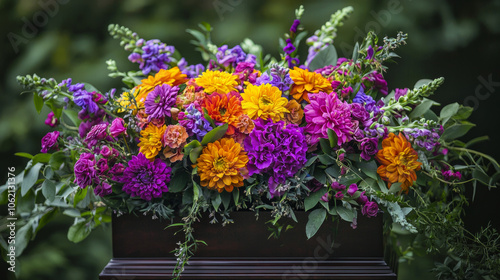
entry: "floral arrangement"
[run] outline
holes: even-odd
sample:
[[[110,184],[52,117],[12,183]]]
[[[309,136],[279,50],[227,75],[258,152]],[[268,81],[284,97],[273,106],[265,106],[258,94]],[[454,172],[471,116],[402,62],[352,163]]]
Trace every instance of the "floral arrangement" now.
[[[210,38],[211,27],[207,24],[200,25],[202,31],[186,30],[196,38],[195,44],[207,64],[189,64],[174,47],[156,40],[147,40],[125,27],[110,24],[109,31],[130,54],[128,60],[138,64],[140,71],[120,72],[112,59],[107,62],[111,78],[121,78],[126,87],[122,90],[101,91],[90,85],[69,79],[58,82],[33,75],[18,77],[18,82],[34,95],[34,104],[39,113],[44,105],[51,109],[45,123],[55,129],[42,138],[40,155],[17,154],[31,159],[25,170],[18,175],[17,204],[34,201],[20,231],[29,239],[56,211],[75,218],[67,237],[74,242],[82,241],[94,228],[111,220],[111,213],[149,213],[155,218],[168,219],[181,216],[185,240],[176,251],[178,276],[200,242],[194,236],[192,225],[204,211],[224,225],[231,222],[230,213],[238,209],[271,210],[273,226],[280,227],[281,217],[295,218],[294,211],[303,210],[310,212],[305,232],[311,238],[326,219],[343,219],[356,228],[358,215],[372,217],[380,214],[382,209],[393,232],[404,232],[428,237],[425,244],[427,250],[442,250],[441,242],[459,242],[455,237],[463,234],[462,206],[466,204],[465,186],[481,183],[494,188],[497,184],[499,165],[493,158],[470,149],[471,145],[483,138],[464,143],[456,139],[466,134],[473,125],[466,120],[473,110],[455,103],[444,106],[437,115],[431,108],[440,105],[428,98],[445,82],[443,78],[418,81],[413,88],[391,89],[384,77],[388,62],[398,57],[393,50],[406,43],[407,35],[402,33],[380,41],[374,33],[369,33],[362,43],[356,45],[351,58],[338,57],[334,45],[337,29],[353,10],[349,7],[336,12],[326,24],[304,41],[309,46],[307,58],[298,57],[298,47],[307,36],[301,25],[302,6],[289,31],[280,42],[282,53],[279,59],[264,55],[261,48],[248,39],[234,47],[214,45]],[[403,257],[408,257],[410,252],[396,246]]]

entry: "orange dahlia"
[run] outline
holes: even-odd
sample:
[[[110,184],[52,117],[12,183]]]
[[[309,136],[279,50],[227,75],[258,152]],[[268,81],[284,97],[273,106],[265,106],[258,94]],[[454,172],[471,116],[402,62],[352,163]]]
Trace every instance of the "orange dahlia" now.
[[[397,137],[394,133],[390,133],[389,136],[382,141],[382,149],[378,151],[376,158],[381,165],[378,167],[377,172],[382,179],[388,182],[389,187],[394,183],[398,182],[401,183],[401,189],[408,193],[409,188],[417,178],[415,171],[420,170],[422,163],[417,161],[418,159],[418,153],[412,148],[410,144],[401,132]]]
[[[323,92],[328,93],[332,91],[331,82],[320,74],[319,73],[311,72],[307,69],[302,69],[294,66],[294,69],[289,71],[290,78],[294,81],[290,94],[299,102],[305,100],[309,103],[308,93],[314,93]]]
[[[233,188],[243,186],[243,177],[239,170],[245,167],[248,161],[248,157],[240,144],[236,143],[233,138],[223,138],[212,143],[210,143],[203,149],[202,153],[197,160],[198,173],[200,177],[200,185],[219,192],[225,191],[232,192]]]
[[[207,111],[209,116],[215,121],[226,123],[230,126],[225,134],[231,135],[233,134],[238,123],[239,116],[243,114],[241,103],[237,93],[233,93],[227,94],[223,94],[215,93],[208,96],[204,101],[204,107]]]
[[[196,85],[203,87],[205,92],[209,94],[216,92],[225,94],[236,90],[235,88],[238,84],[237,80],[238,76],[225,72],[219,71],[206,70],[208,71],[203,72],[199,77],[195,79]]]
[[[154,159],[159,152],[162,148],[162,139],[164,132],[165,134],[166,127],[165,125],[158,127],[150,123],[146,128],[140,132],[141,136],[140,141],[138,145],[142,154],[144,154],[146,158],[150,160]]]

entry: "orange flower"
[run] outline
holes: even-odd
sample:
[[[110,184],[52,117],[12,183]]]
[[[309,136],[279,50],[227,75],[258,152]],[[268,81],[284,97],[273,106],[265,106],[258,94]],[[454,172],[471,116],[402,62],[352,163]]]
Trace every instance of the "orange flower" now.
[[[290,94],[299,102],[305,100],[309,103],[310,101],[307,93],[314,93],[323,92],[328,93],[332,91],[331,82],[318,73],[308,71],[310,70],[294,67],[294,69],[289,71],[290,78],[294,81]]]
[[[198,173],[200,177],[200,182],[201,186],[208,187],[209,189],[216,190],[220,193],[224,190],[232,192],[234,188],[243,186],[243,177],[239,170],[245,167],[248,161],[248,157],[240,144],[236,143],[233,138],[223,138],[212,143],[210,143],[203,149],[202,153],[197,160]]]
[[[229,127],[226,133],[228,136],[233,134],[238,123],[239,116],[243,114],[240,100],[238,94],[234,93],[224,94],[214,93],[208,96],[204,101],[204,108],[206,108],[209,116],[215,121],[226,123],[230,126]]]
[[[174,67],[167,70],[163,69],[159,69],[161,70],[153,76],[148,76],[148,78],[141,80],[142,84],[139,85],[140,91],[136,97],[136,101],[140,109],[144,107],[144,102],[147,96],[157,85],[168,84],[172,86],[176,86],[184,83],[188,80],[187,75],[182,73],[178,67]]]
[[[299,125],[303,122],[302,121],[304,115],[304,111],[299,103],[295,100],[290,100],[286,106],[285,107],[289,112],[290,113],[285,113],[285,122],[287,123],[291,123]]]
[[[408,193],[409,188],[417,178],[415,171],[420,170],[422,163],[418,162],[418,153],[412,148],[410,144],[401,132],[397,137],[394,133],[390,133],[389,136],[382,141],[382,149],[378,151],[376,158],[381,165],[378,167],[377,172],[382,179],[388,182],[389,188],[393,183],[400,182],[402,190]]]
[[[150,124],[145,129],[140,132],[141,137],[138,146],[140,148],[140,152],[146,156],[150,160],[154,159],[157,154],[158,154],[162,147],[162,137],[166,130],[166,126],[158,127],[154,125]]]

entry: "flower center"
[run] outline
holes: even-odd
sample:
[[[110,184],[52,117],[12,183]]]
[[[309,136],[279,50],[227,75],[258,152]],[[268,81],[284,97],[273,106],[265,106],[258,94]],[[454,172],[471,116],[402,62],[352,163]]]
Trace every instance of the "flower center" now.
[[[272,100],[266,96],[262,96],[259,100],[259,102],[263,104],[264,105],[268,105],[272,104]]]
[[[225,108],[221,108],[219,111],[220,115],[223,116],[224,116],[227,111],[227,109]]]
[[[159,103],[161,99],[161,97],[159,94],[157,97],[156,95],[155,102],[155,103]]]
[[[215,171],[218,173],[220,173],[226,170],[227,168],[226,169],[227,164],[226,159],[225,157],[221,157],[217,159],[216,158],[213,164],[214,166]]]

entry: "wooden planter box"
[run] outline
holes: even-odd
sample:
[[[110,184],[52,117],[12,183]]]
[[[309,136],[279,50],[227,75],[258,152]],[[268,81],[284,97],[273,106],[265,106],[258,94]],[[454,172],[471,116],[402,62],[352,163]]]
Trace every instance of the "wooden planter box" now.
[[[267,239],[270,233],[266,224],[268,217],[262,215],[257,222],[254,213],[242,211],[230,214],[235,223],[223,227],[219,224],[209,224],[207,219],[195,224],[195,238],[205,241],[209,246],[201,245],[182,274],[181,279],[398,279],[391,266],[384,260],[384,246],[382,228],[382,215],[371,219],[359,217],[358,228],[354,230],[345,221],[339,224],[337,234],[333,233],[337,228],[325,222],[316,235],[308,241],[304,232],[308,213],[297,212],[298,225],[290,220],[290,224],[295,224],[295,228],[282,233],[279,239]],[[161,222],[145,216],[124,215],[119,217],[113,217],[112,225],[113,247],[113,257],[100,274],[99,279],[171,279],[176,260],[172,252],[177,242],[183,238],[182,234],[173,235],[179,228],[163,229],[170,224],[166,221]],[[393,268],[396,263],[394,258],[391,262]]]

